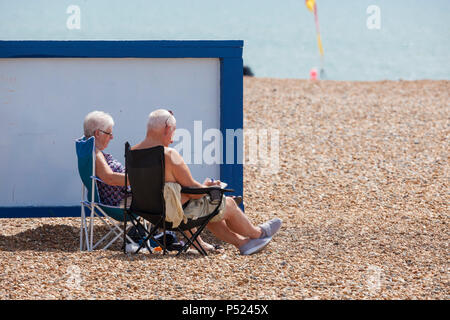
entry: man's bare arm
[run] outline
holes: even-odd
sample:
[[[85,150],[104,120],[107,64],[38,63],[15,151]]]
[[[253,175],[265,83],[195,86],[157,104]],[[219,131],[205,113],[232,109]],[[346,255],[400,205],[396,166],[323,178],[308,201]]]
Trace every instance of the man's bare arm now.
[[[203,188],[207,186],[200,183],[193,178],[189,169],[184,160],[178,152],[174,149],[170,148],[168,154],[169,152],[169,164],[171,168],[171,172],[177,183],[178,183],[183,187],[192,187]],[[202,194],[198,195],[188,194],[189,198],[195,199],[199,199],[203,196]]]

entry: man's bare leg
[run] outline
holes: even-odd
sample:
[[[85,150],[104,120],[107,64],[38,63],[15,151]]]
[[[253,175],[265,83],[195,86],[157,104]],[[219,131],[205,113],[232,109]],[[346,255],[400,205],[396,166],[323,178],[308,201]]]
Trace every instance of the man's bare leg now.
[[[261,229],[259,227],[255,227],[236,204],[232,198],[226,197],[226,204],[224,214],[224,219],[218,222],[210,222],[207,227],[215,236],[221,240],[234,245],[238,249],[245,244],[251,239],[256,239],[260,237],[262,233]]]
[[[255,239],[260,237],[262,233],[261,228],[253,225],[248,218],[236,204],[232,197],[226,197],[226,205],[224,213],[224,219],[227,225],[231,231],[243,236],[247,238]]]
[[[208,223],[207,228],[219,239],[225,242],[229,243],[233,245],[237,248],[239,249],[242,245],[246,244],[249,240],[244,237],[240,236],[241,235],[235,233],[229,229],[227,224],[226,224],[225,220],[220,220],[222,221]]]

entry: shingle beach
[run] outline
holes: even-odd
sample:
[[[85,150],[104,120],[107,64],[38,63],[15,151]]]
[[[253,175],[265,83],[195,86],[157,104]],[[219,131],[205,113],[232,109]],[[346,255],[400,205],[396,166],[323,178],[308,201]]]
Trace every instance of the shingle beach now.
[[[316,81],[288,79],[250,78],[244,77],[244,129],[263,130],[280,138],[277,166],[267,170],[262,163],[244,164],[244,201],[246,214],[257,224],[279,216],[285,223],[265,250],[255,255],[243,256],[232,246],[222,243],[225,252],[202,257],[191,252],[181,256],[154,254],[125,255],[118,244],[105,251],[79,252],[79,218],[0,219],[0,299],[293,299],[449,299],[449,179],[450,81],[392,81],[368,82]],[[203,237],[209,242],[220,243],[207,231]]]

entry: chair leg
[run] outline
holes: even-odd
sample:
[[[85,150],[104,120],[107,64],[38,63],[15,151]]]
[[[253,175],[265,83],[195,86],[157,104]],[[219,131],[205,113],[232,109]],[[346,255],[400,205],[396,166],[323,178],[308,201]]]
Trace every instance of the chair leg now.
[[[80,241],[80,247],[81,251],[91,251],[92,246],[90,245],[89,236],[89,229],[86,216],[86,208],[85,210],[86,205],[82,202],[81,209],[81,220]]]
[[[111,230],[99,240],[93,245],[92,249],[94,249],[107,239],[111,234],[115,232],[115,230]],[[117,234],[116,232],[116,238],[114,239],[117,239]],[[102,248],[105,249],[106,249],[106,247]],[[121,235],[121,234],[122,233],[118,234]]]
[[[198,239],[199,233],[194,239],[194,234],[190,231],[192,230],[188,230],[189,233],[191,237],[190,239],[192,240],[192,244],[199,252],[205,256],[207,255],[207,253],[206,251],[199,242]],[[198,248],[197,246],[198,244]]]
[[[81,204],[81,216],[80,235],[80,251],[84,251],[84,248],[89,251],[89,245],[88,238],[86,221],[84,204],[82,202]]]
[[[94,205],[91,204],[91,208],[90,223],[89,227],[90,229],[90,238],[89,242],[90,242],[89,246],[89,250],[87,251],[92,251],[93,249],[93,237],[94,221],[95,209]]]
[[[127,217],[126,206],[124,209],[124,215],[123,232],[123,248],[125,255],[126,253],[126,239],[127,227],[126,229],[127,223]]]
[[[109,247],[111,245],[121,236],[123,235],[120,233],[116,235],[102,250],[107,250]]]
[[[210,221],[217,213],[218,206],[212,215],[199,227],[198,226],[197,230],[193,236],[190,230],[189,231],[193,237],[190,238],[189,239],[179,227],[178,229],[188,241],[183,247],[177,254],[177,256],[187,249],[190,245],[193,245],[198,249],[193,242],[194,242],[198,239],[197,238],[201,233]],[[201,248],[200,253],[205,256],[207,256],[207,253],[201,245],[197,242]]]
[[[192,233],[189,229],[189,233],[191,234],[191,238],[188,238],[180,228],[177,229],[179,230],[188,241],[183,247],[177,254],[177,256],[181,254],[181,252],[185,251],[190,247],[188,246],[193,245],[202,255],[207,256],[207,252],[206,251],[200,244],[197,240],[197,238],[203,230],[211,220],[212,218],[218,214],[219,208],[223,200],[222,198],[221,200],[215,209],[201,226],[197,228],[197,230],[193,236]],[[198,242],[197,243],[201,249],[199,250],[195,244],[196,240]]]
[[[182,234],[187,241],[183,247],[178,251],[177,256],[178,256],[183,252],[187,251],[187,250],[191,245],[195,247],[199,253],[203,255],[203,256],[207,256],[207,252],[206,251],[200,244],[197,240],[198,235],[200,234],[204,227],[203,225],[202,227],[198,229],[196,233],[194,235],[189,229],[188,231],[191,235],[191,237],[188,237],[183,231],[179,229],[178,231]],[[196,244],[195,243],[196,241],[199,246],[198,248]]]
[[[203,247],[198,240],[198,236],[195,238],[194,245],[197,249],[198,251],[197,245],[196,247],[195,243],[198,245],[204,256],[207,256],[208,255],[206,251]],[[192,237],[194,236],[190,230],[189,231]]]
[[[166,233],[165,218],[164,216],[163,225],[163,255],[165,255],[167,251]]]
[[[142,241],[142,242],[139,247],[134,253],[135,254],[136,254],[145,246],[148,250],[151,254],[152,252],[151,248],[148,245],[148,240],[152,238],[158,227],[158,225],[155,225],[155,226],[150,232],[138,221],[133,217],[130,216],[130,220],[136,229]],[[139,227],[142,227],[144,231],[143,230],[143,235]]]

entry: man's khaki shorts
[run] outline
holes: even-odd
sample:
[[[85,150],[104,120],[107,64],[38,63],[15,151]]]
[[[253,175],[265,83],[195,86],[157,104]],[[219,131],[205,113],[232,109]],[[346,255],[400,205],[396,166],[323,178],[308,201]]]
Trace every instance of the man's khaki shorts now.
[[[213,212],[217,206],[218,203],[212,202],[209,195],[205,195],[205,196],[199,199],[191,199],[188,204],[184,210],[184,213],[187,218],[195,220],[201,217],[207,216]],[[221,204],[219,208],[219,213],[210,220],[210,222],[217,222],[223,220],[224,216],[224,210],[226,203],[226,197],[227,196],[223,195]]]

